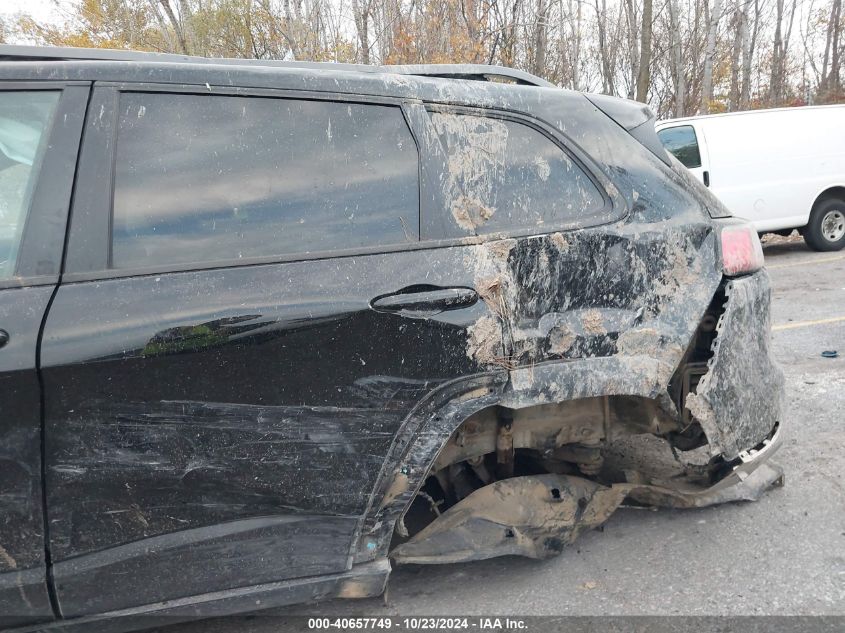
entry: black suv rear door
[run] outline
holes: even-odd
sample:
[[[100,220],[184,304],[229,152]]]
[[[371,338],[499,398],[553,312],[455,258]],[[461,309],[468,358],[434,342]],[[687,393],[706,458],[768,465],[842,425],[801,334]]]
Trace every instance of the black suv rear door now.
[[[64,616],[102,612],[250,585],[339,573],[351,567],[359,526],[373,501],[371,494],[398,429],[415,406],[449,382],[484,370],[467,350],[468,328],[490,312],[477,298],[457,248],[448,254],[419,245],[420,167],[417,148],[400,101],[337,95],[250,91],[204,86],[176,93],[170,86],[97,86],[92,97],[69,240],[66,273],[46,321],[42,350],[47,432],[47,493],[57,597]]]
[[[0,82],[0,627],[52,620],[53,613],[48,596],[45,550],[45,520],[42,512],[41,425],[41,398],[37,368],[38,335],[45,312],[58,281],[68,209],[88,89],[87,85],[39,82]]]

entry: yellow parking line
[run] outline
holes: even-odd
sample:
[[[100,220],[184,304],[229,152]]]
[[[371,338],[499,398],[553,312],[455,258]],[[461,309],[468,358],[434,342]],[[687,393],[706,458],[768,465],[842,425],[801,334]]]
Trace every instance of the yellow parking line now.
[[[845,316],[839,316],[841,317],[836,317],[811,321],[797,322],[772,326],[772,331],[778,331],[799,328],[845,321]]]
[[[845,259],[845,254],[841,255],[829,257],[807,260],[796,262],[787,263],[771,265],[767,265],[766,268],[770,270],[789,267],[837,261]]]

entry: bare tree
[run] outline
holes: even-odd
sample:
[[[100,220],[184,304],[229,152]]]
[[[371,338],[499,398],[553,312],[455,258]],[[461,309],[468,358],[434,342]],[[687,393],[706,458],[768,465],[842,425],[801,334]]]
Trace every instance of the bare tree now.
[[[66,24],[41,24],[26,14],[7,24],[7,39],[57,45],[144,49],[203,55],[373,63],[467,62],[501,64],[528,70],[560,85],[647,101],[661,117],[789,103],[845,101],[842,86],[843,28],[842,0],[660,0],[656,5],[653,0],[84,0],[67,9]],[[798,40],[792,32],[797,13],[799,17]]]
[[[708,114],[710,107],[710,103],[713,99],[713,63],[716,50],[716,41],[719,23],[722,15],[722,0],[713,0],[713,6],[710,14],[710,18],[707,31],[707,38],[702,75],[701,94],[699,113],[704,114]],[[784,0],[777,0],[781,2]]]
[[[841,91],[841,58],[842,52],[841,41],[842,25],[841,0],[836,0],[833,14],[831,20],[832,39],[831,46],[832,53],[831,60],[831,69],[829,75],[828,82],[829,88],[834,95],[838,95]]]
[[[568,45],[560,47],[567,52],[563,58],[568,59],[570,86],[573,90],[581,90],[581,55],[583,20],[583,0],[567,0],[567,14],[563,10],[563,4],[561,0],[560,16],[561,22],[561,33],[564,38],[566,31],[563,25],[564,19],[568,16],[567,20],[569,27]],[[612,90],[606,90],[607,94],[612,94]]]
[[[650,69],[652,49],[653,18],[652,14],[653,6],[653,0],[643,0],[643,8],[640,51],[640,58],[636,97],[638,101],[646,102],[648,98],[648,93],[650,82]]]
[[[532,72],[537,75],[542,76],[546,74],[546,59],[547,51],[548,9],[547,0],[536,0],[536,6],[534,23],[533,28],[533,55]]]
[[[179,44],[182,53],[186,55],[190,55],[191,51],[188,46],[181,20],[177,16],[169,0],[158,0],[165,14],[168,19]]]
[[[748,107],[750,102],[752,76],[752,66],[757,46],[757,42],[761,23],[761,9],[760,4],[761,0],[752,0],[754,10],[752,28],[750,32],[747,27],[748,21],[748,3],[745,9],[746,17],[745,19],[746,27],[743,34],[743,43],[742,82],[740,94],[740,109],[744,109]]]
[[[788,14],[788,20],[785,35],[782,28],[785,17],[785,0],[776,0],[776,15],[769,90],[769,101],[771,105],[780,105],[784,97],[786,65],[789,46],[796,8],[796,0],[792,0],[791,10]]]
[[[831,8],[830,18],[827,24],[825,46],[823,56],[821,76],[819,87],[819,93],[823,100],[828,100],[831,96],[836,97],[841,91],[840,67],[841,63],[841,37],[842,25],[841,0],[833,0]]]
[[[734,111],[739,109],[740,96],[741,62],[743,51],[743,42],[747,28],[745,7],[746,5],[746,0],[735,0],[733,15],[733,25],[734,29],[733,42],[731,61],[731,71],[730,88],[728,106],[729,111]]]
[[[639,40],[637,36],[637,15],[636,6],[633,0],[624,0],[623,4],[625,20],[625,29],[627,34],[628,52],[630,63],[627,75],[628,83],[627,97],[634,99],[636,95],[636,87],[639,74],[640,58]]]
[[[686,80],[683,59],[681,33],[680,25],[678,0],[669,0],[668,5],[670,20],[670,26],[672,46],[672,76],[674,88],[674,115],[681,118],[685,113]]]
[[[361,57],[362,64],[370,64],[370,43],[369,32],[370,14],[373,0],[352,0],[353,14],[360,47]]]

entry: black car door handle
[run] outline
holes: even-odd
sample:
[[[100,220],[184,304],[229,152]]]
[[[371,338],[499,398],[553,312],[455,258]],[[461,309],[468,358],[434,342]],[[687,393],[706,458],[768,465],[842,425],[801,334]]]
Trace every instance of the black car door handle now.
[[[8,342],[9,340],[9,334],[4,330],[0,329],[0,348],[4,347]]]
[[[703,184],[707,187],[711,186],[710,185],[710,178],[709,171],[704,170],[706,171],[703,171]]]
[[[396,313],[419,317],[430,316],[444,311],[460,309],[472,306],[478,301],[478,294],[474,289],[465,287],[444,287],[426,286],[410,286],[393,293],[377,297],[370,302],[372,309],[379,312]]]

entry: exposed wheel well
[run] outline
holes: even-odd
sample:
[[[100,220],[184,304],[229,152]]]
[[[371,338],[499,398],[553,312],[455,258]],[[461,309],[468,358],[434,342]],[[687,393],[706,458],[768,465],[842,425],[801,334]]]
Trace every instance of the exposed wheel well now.
[[[679,445],[684,451],[707,443],[699,424],[680,419],[662,407],[658,400],[637,396],[599,396],[512,410],[498,406],[487,407],[470,416],[456,429],[431,466],[422,487],[400,520],[394,545],[419,532],[443,512],[461,501],[477,490],[498,481],[527,475],[564,474],[607,483],[609,476],[619,478],[618,470],[605,468],[604,457],[608,447],[636,436],[649,437],[671,455],[670,445]],[[702,473],[713,464],[707,452]]]
[[[422,485],[399,519],[394,544],[419,532],[444,512],[481,488],[502,480],[528,475],[551,474],[579,477],[603,484],[627,480],[619,472],[620,457],[605,464],[605,455],[632,448],[626,443],[635,437],[648,443],[648,455],[653,459],[660,450],[680,464],[679,451],[705,461],[694,468],[686,463],[686,472],[707,478],[717,476],[724,460],[712,457],[706,448],[707,438],[701,425],[685,406],[688,395],[695,392],[702,377],[708,372],[719,320],[725,309],[727,298],[723,283],[714,295],[685,354],[670,381],[666,399],[635,395],[607,395],[589,396],[556,402],[538,402],[531,406],[511,409],[496,403],[475,411],[457,426],[427,468]],[[610,385],[606,388],[612,393],[619,388]]]

